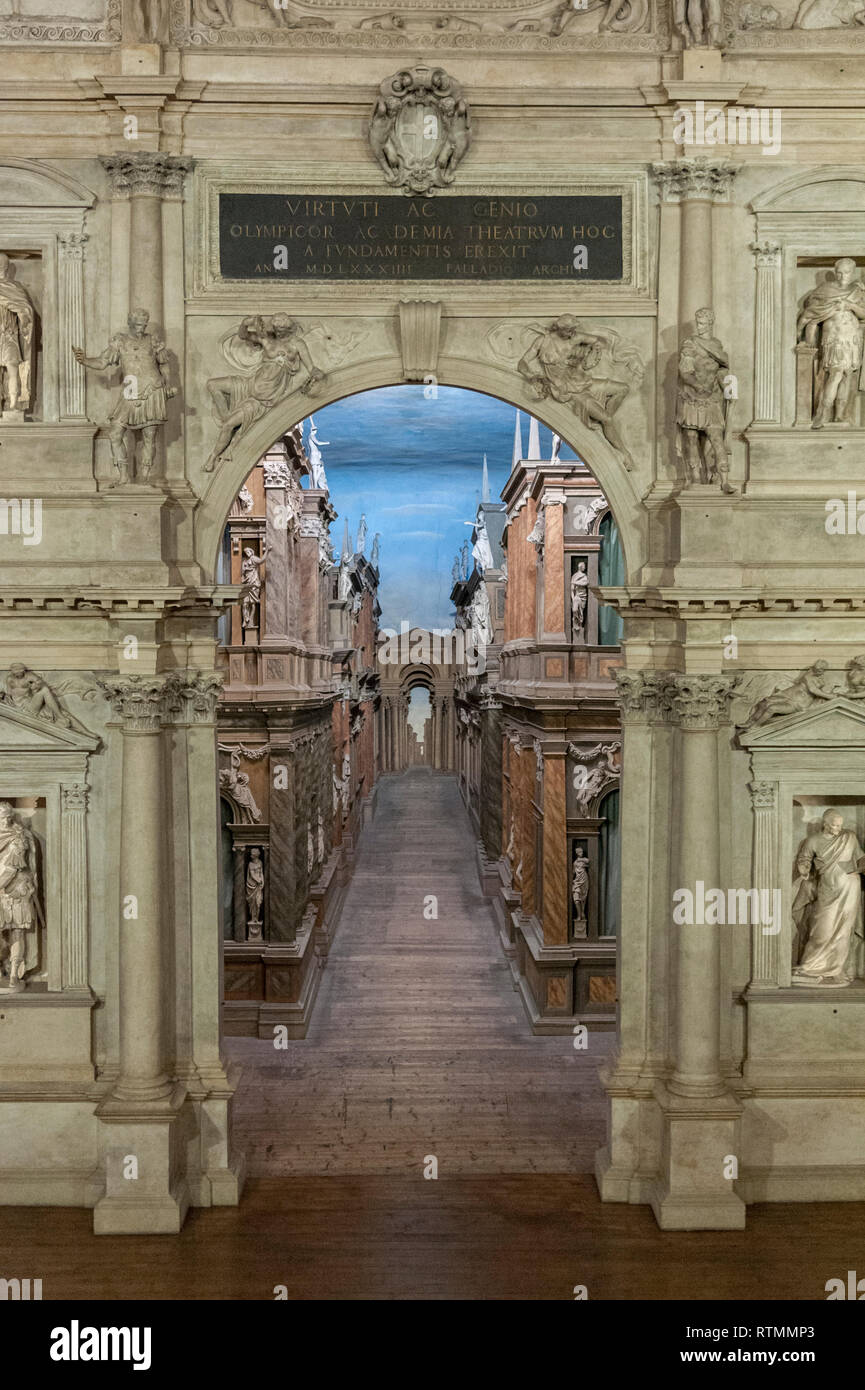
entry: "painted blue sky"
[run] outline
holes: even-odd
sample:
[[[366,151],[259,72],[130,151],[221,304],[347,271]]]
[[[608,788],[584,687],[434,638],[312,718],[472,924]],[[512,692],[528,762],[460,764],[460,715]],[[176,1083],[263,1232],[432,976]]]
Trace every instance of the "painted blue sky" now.
[[[436,399],[425,399],[423,384],[382,388],[349,397],[321,409],[314,414],[332,501],[340,515],[330,529],[335,551],[340,552],[346,515],[354,539],[362,512],[367,516],[369,556],[375,531],[381,532],[380,553],[382,626],[399,630],[401,622],[428,628],[451,628],[454,612],[449,600],[454,556],[471,530],[461,523],[473,520],[481,495],[483,454],[487,454],[491,499],[496,501],[511,469],[515,408],[495,398],[459,388],[438,386]],[[540,429],[542,455],[549,457],[552,436],[543,424]],[[528,416],[521,414],[524,451],[528,441]],[[574,458],[573,452],[562,444],[561,458]]]

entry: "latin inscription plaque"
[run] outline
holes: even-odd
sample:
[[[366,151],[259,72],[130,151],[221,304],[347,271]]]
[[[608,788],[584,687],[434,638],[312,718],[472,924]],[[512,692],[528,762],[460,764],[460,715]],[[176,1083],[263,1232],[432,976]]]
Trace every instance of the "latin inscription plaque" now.
[[[498,197],[463,195],[429,198],[303,194],[219,193],[220,272],[225,279],[352,280],[621,280],[623,272],[622,196],[617,194]]]

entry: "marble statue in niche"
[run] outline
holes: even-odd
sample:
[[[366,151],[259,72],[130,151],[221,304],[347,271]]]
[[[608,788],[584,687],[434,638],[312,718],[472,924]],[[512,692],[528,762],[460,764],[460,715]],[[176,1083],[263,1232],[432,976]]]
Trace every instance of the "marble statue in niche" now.
[[[469,148],[472,136],[469,110],[458,83],[440,67],[418,66],[400,71],[382,82],[370,121],[368,135],[370,148],[388,184],[408,194],[430,194],[453,183],[456,170]]]
[[[245,317],[237,328],[222,339],[222,352],[228,364],[237,370],[234,375],[211,378],[206,383],[219,429],[213,450],[204,464],[205,471],[212,471],[217,463],[228,457],[231,444],[277,403],[296,389],[295,378],[303,372],[307,376],[300,389],[313,395],[325,379],[324,373],[315,366],[298,323],[287,314],[278,313],[271,316],[255,315]]]
[[[587,934],[587,925],[586,908],[589,890],[589,868],[588,861],[581,847],[577,846],[575,850],[572,871],[572,898],[574,906],[574,936],[578,938],[585,938]]]
[[[687,480],[692,483],[710,483],[719,481],[722,493],[733,494],[737,491],[729,482],[729,451],[727,441],[731,402],[728,392],[731,379],[728,355],[719,340],[713,336],[714,312],[704,307],[695,313],[695,334],[681,344],[678,363],[678,385],[676,409],[677,452],[684,463]]]
[[[633,468],[633,461],[613,417],[635,384],[642,380],[642,364],[635,350],[620,345],[618,335],[610,329],[588,329],[573,315],[565,314],[556,319],[549,327],[532,326],[533,341],[517,363],[517,369],[529,384],[535,399],[541,400],[549,398],[568,404],[577,418],[590,427],[600,429],[608,443],[619,453],[627,470]],[[605,375],[603,358],[625,372],[627,379]]]
[[[3,950],[3,966],[6,980],[5,989],[12,994],[26,990],[26,977],[38,967],[40,911],[38,897],[39,889],[35,839],[32,833],[20,820],[10,802],[0,802],[0,940]]]
[[[261,914],[264,892],[264,867],[259,847],[251,847],[246,876],[245,889],[247,909],[248,940],[260,939],[262,925]]]
[[[476,651],[480,653],[493,643],[494,637],[494,628],[488,591],[485,583],[481,583],[478,588],[472,600],[469,610],[469,618]]]
[[[3,418],[22,419],[31,405],[33,355],[35,342],[35,310],[27,291],[15,282],[15,269],[8,254],[0,253],[0,408]]]
[[[168,359],[165,344],[146,331],[150,316],[145,309],[134,309],[128,317],[128,333],[116,334],[100,357],[88,358],[80,347],[72,346],[73,357],[87,369],[103,371],[119,368],[124,384],[106,427],[117,477],[114,487],[134,480],[148,482],[154,461],[157,432],[167,419],[167,401],[178,393],[176,389],[168,385],[164,369]],[[131,432],[134,440],[141,435],[141,451],[136,470],[136,450],[133,442],[131,472],[126,440],[127,431]]]
[[[862,325],[865,318],[865,286],[856,276],[856,264],[851,258],[843,257],[836,261],[831,275],[807,294],[797,325],[797,337],[808,346],[816,348],[813,428],[822,428],[827,422],[849,427],[857,393],[865,389],[865,370],[863,366]]]
[[[571,580],[571,643],[586,643],[586,623],[589,582],[585,560],[579,560],[575,566]]]
[[[261,570],[267,559],[267,546],[262,556],[257,555],[252,547],[245,547],[241,568],[241,573],[243,588],[240,596],[241,606],[241,625],[244,630],[257,629],[259,625],[261,596],[263,580]]]
[[[792,984],[800,986],[835,987],[848,985],[865,974],[865,938],[863,934],[863,915],[861,873],[865,871],[865,857],[855,832],[844,827],[842,813],[830,807],[823,815],[821,830],[804,838],[799,847],[796,858],[797,879],[793,905],[793,918],[803,943],[798,964],[793,971]]]

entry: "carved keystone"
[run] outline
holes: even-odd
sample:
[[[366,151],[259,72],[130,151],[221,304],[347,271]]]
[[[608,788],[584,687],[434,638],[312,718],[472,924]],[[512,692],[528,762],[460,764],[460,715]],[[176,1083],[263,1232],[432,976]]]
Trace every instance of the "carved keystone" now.
[[[440,341],[441,301],[401,300],[398,307],[403,368],[403,376],[407,382],[420,382],[436,375]]]

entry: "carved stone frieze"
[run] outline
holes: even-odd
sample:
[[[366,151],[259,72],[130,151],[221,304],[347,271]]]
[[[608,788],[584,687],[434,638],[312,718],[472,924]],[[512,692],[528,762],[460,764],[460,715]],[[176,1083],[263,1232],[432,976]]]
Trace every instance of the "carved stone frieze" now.
[[[255,51],[279,46],[321,50],[356,49],[417,53],[419,44],[423,51],[486,50],[510,52],[555,52],[596,49],[668,50],[670,26],[668,9],[654,0],[589,0],[584,9],[574,6],[571,0],[548,0],[540,5],[529,0],[440,0],[434,8],[425,0],[403,0],[397,12],[384,10],[372,0],[287,0],[284,8],[262,0],[250,0],[261,17],[251,17],[247,6],[241,22],[234,0],[171,0],[170,37],[174,47],[199,49],[212,46]]]
[[[0,17],[0,43],[31,45],[107,43],[115,44],[121,39],[121,18],[122,0],[104,0],[102,14],[96,19],[91,13],[82,15],[74,13],[78,7],[76,0],[54,0],[59,14],[49,16],[42,15],[30,16],[14,12]]]

